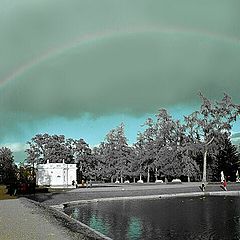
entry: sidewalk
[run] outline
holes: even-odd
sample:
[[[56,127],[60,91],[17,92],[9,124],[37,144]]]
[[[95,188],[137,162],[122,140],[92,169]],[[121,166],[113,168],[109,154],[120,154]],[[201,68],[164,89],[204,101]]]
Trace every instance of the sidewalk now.
[[[41,239],[48,240],[70,240],[74,239],[68,231],[67,229],[58,224],[56,220],[43,215],[37,208],[27,206],[28,203],[20,199],[13,199],[9,200],[0,200],[0,240],[37,240]]]

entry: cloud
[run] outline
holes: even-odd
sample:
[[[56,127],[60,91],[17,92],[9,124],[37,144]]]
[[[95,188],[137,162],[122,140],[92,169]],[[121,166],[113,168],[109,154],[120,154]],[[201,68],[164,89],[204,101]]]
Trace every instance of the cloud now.
[[[240,145],[240,133],[235,133],[231,136],[231,140],[234,145]]]
[[[12,152],[18,152],[25,151],[27,147],[27,146],[26,144],[15,142],[17,143],[10,143],[0,144],[0,149],[1,147],[5,147],[9,148]]]
[[[0,89],[0,134],[2,138],[10,133],[21,134],[23,124],[30,126],[40,120],[61,117],[71,119],[76,119],[87,114],[95,118],[102,116],[123,113],[138,117],[148,113],[154,113],[161,107],[188,106],[200,103],[197,94],[200,90],[211,99],[219,99],[225,91],[232,96],[235,102],[239,102],[240,50],[239,38],[240,33],[235,26],[239,21],[239,15],[236,10],[239,4],[231,1],[223,4],[214,1],[206,5],[200,4],[192,5],[187,1],[181,2],[175,1],[176,9],[164,1],[133,2],[125,1],[110,3],[106,1],[96,1],[92,3],[84,1],[75,1],[71,4],[61,1],[43,1],[36,6],[32,1],[24,0],[20,4],[14,0],[11,6],[6,0],[4,5],[5,13],[0,15],[0,35],[1,39],[0,50],[1,54],[0,65],[0,82],[11,80],[4,83]]]
[[[25,150],[27,149],[28,145],[20,142],[12,142],[14,143],[10,143],[0,144],[0,148],[5,147],[9,148],[13,153],[14,158],[14,162],[17,164],[21,163],[19,162],[24,162],[26,158],[26,155]]]
[[[191,104],[198,101],[197,93],[201,91],[211,98],[220,98],[224,92],[228,92],[234,99],[238,99],[238,86],[240,71],[237,64],[240,60],[240,46],[233,45],[203,37],[181,34],[172,35],[157,33],[139,33],[105,39],[93,44],[81,45],[49,59],[35,66],[2,89],[0,97],[2,111],[21,112],[39,117],[60,116],[72,118],[80,116],[86,112],[96,116],[121,112],[137,115],[155,111],[160,107],[181,104]]]

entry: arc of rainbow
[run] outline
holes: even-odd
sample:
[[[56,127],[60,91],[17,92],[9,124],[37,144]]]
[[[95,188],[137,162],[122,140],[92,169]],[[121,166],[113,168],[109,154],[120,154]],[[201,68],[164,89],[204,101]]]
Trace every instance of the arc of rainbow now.
[[[20,76],[33,67],[47,60],[52,57],[60,54],[70,49],[78,46],[82,44],[87,43],[94,41],[122,35],[136,34],[141,33],[152,33],[175,34],[186,34],[205,37],[216,40],[239,45],[240,39],[235,37],[232,37],[212,32],[198,30],[192,29],[187,29],[179,27],[178,28],[174,27],[152,26],[139,26],[141,27],[127,28],[122,28],[102,31],[100,32],[90,33],[84,34],[66,43],[50,49],[44,52],[40,55],[33,59],[21,65],[6,77],[1,80],[1,87],[7,86],[5,85]]]

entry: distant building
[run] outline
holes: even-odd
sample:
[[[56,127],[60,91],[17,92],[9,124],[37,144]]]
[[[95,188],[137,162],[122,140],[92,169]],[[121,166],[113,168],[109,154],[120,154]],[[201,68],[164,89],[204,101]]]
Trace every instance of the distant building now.
[[[77,169],[76,164],[68,164],[64,163],[64,161],[61,163],[49,163],[49,161],[48,160],[46,164],[39,164],[37,165],[36,178],[36,184],[42,186],[40,185],[45,185],[53,187],[73,187],[72,184],[73,180],[76,184],[76,177]]]

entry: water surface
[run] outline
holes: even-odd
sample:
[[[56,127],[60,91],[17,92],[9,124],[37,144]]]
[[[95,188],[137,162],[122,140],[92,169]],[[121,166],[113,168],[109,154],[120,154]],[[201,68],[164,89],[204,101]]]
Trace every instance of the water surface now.
[[[110,201],[82,204],[75,207],[66,208],[65,212],[72,217],[84,223],[106,235],[114,239],[129,239],[133,240],[140,239],[174,239],[178,240],[195,239],[215,239],[219,240],[224,239],[234,240],[240,239],[240,197],[196,197],[194,198],[182,198],[166,199],[144,200],[132,200]]]

